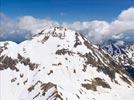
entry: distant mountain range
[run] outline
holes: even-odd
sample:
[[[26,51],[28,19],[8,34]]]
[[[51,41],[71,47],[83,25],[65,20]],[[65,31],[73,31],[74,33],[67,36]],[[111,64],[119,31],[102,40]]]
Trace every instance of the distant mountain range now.
[[[109,42],[105,42],[102,46],[102,48],[110,54],[113,58],[114,59],[123,66],[124,66],[124,67],[130,74],[134,79],[134,44],[130,43],[132,44],[128,43],[124,43],[123,45],[119,45],[112,41],[107,41]]]

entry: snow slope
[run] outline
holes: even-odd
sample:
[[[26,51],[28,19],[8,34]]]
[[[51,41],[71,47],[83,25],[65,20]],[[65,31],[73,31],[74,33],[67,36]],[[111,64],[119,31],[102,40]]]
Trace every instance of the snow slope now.
[[[134,81],[124,69],[121,65],[116,62],[103,50],[99,47],[91,43],[84,37],[79,33],[65,28],[59,27],[52,27],[44,30],[40,33],[32,37],[32,39],[23,42],[19,44],[10,41],[0,42],[0,94],[1,100],[105,100],[103,99],[112,100],[133,100],[134,96]]]

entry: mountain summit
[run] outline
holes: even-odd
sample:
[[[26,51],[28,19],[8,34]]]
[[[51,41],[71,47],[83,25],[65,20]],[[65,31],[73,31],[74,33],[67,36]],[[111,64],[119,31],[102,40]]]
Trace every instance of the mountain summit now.
[[[133,100],[134,96],[134,79],[129,76],[128,72],[117,62],[107,53],[104,50],[88,41],[84,36],[77,32],[61,27],[52,27],[44,30],[30,39],[18,44],[10,41],[0,42],[0,78],[1,100],[105,100],[103,99],[112,100]]]

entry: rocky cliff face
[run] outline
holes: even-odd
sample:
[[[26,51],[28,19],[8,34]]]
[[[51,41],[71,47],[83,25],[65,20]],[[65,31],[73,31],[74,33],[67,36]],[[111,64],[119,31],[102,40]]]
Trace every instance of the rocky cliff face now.
[[[32,37],[32,39],[23,42],[19,44],[10,41],[0,42],[0,73],[1,77],[0,81],[1,95],[1,100],[61,100],[102,100],[106,99],[111,100],[115,99],[118,100],[131,100],[134,96],[134,81],[129,74],[123,67],[119,62],[117,62],[104,50],[88,41],[86,38],[79,33],[65,28],[59,27],[53,27],[44,30],[40,33]]]

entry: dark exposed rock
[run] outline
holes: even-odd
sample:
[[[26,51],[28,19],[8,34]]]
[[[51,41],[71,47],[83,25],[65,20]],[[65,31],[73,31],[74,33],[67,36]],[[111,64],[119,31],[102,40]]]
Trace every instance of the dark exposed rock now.
[[[87,66],[85,65],[83,65],[83,67],[82,71],[85,72],[86,72]]]
[[[0,62],[1,62],[0,66],[0,70],[3,70],[9,68],[12,70],[14,70],[19,71],[17,67],[16,69],[16,64],[18,63],[17,59],[13,59],[10,57],[3,55],[4,56],[0,56]]]
[[[81,34],[80,34],[83,40],[84,40],[84,44],[88,49],[92,49],[92,44]]]
[[[36,85],[41,84],[43,83],[41,81],[37,81],[36,83],[28,88],[28,92],[32,92],[34,89]]]
[[[40,92],[34,96],[33,99],[37,98],[40,94]]]
[[[8,42],[6,42],[5,41],[4,46],[0,46],[0,56],[2,52],[7,49]]]
[[[73,73],[76,73],[76,70],[74,69]]]
[[[134,68],[131,66],[124,66],[126,71],[128,72],[130,76],[134,79]]]
[[[20,74],[20,77],[23,78],[24,74]]]
[[[41,90],[43,90],[42,95],[46,95],[45,94],[49,89],[53,87],[55,88],[58,87],[54,84],[50,82],[48,83],[43,83],[41,86]]]
[[[39,65],[31,62],[30,59],[31,58],[26,58],[22,57],[19,53],[18,55],[18,58],[19,62],[25,65],[28,65],[30,69],[31,70],[32,70],[36,69]]]
[[[76,96],[79,100],[80,98],[78,94],[77,93]]]
[[[109,84],[107,83],[102,79],[97,77],[96,79],[95,77],[94,81],[93,79],[90,85],[89,83],[84,84],[86,83],[82,84],[81,85],[88,90],[98,91],[97,90],[97,86],[102,86],[104,88],[109,88],[110,89],[111,88]]]
[[[11,83],[15,82],[17,80],[16,76],[15,78],[11,79]]]
[[[42,31],[37,34],[39,35],[43,34],[44,30],[42,30]]]
[[[62,65],[59,61],[58,65]]]
[[[58,50],[56,52],[57,55],[66,55],[64,54],[73,55],[74,53],[75,52],[70,51],[67,49],[63,49],[65,48]]]
[[[45,36],[42,40],[41,42],[43,43],[46,42],[49,38],[49,36]]]
[[[34,90],[34,85],[33,85],[27,89],[29,90],[27,91],[32,92],[30,91]]]
[[[60,33],[56,32],[56,29],[61,29],[62,31],[62,28],[56,27],[55,27],[53,32],[51,33],[52,37],[59,37],[60,39],[64,39],[65,37],[65,33],[66,29],[63,33],[58,32]]]
[[[59,66],[63,64],[59,62],[58,64],[52,64],[52,66]]]
[[[57,47],[60,47],[60,45],[57,45]]]
[[[93,84],[85,83],[87,84],[82,84],[82,87],[87,88],[85,89],[90,90],[97,91],[96,86],[92,85]]]
[[[27,79],[23,82],[24,86],[28,81],[28,79]]]
[[[79,39],[79,35],[76,31],[75,36],[76,34],[75,41],[74,47],[76,48],[78,45],[82,45],[81,41]]]
[[[109,84],[107,83],[102,79],[98,77],[96,78],[92,81],[92,85],[93,84],[104,87],[105,88],[111,88]]]
[[[105,74],[109,76],[111,79],[112,80],[116,79],[115,78],[115,72],[116,74],[115,70],[108,68],[110,67],[99,66],[98,67],[97,71],[100,72],[101,71]]]
[[[38,67],[38,64],[32,63],[31,62],[29,58],[26,58],[22,57],[19,53],[18,55],[18,59],[12,59],[12,58],[5,55],[0,56],[0,63],[1,61],[0,66],[0,70],[3,70],[9,68],[12,70],[14,70],[18,71],[20,70],[16,67],[17,63],[20,63],[18,62],[25,64],[23,65],[28,65],[31,71],[32,70],[33,70]]]
[[[122,75],[120,78],[124,81],[130,85],[131,85],[131,83],[126,77]]]
[[[53,73],[53,70],[49,70],[51,71],[47,74],[49,75]]]

